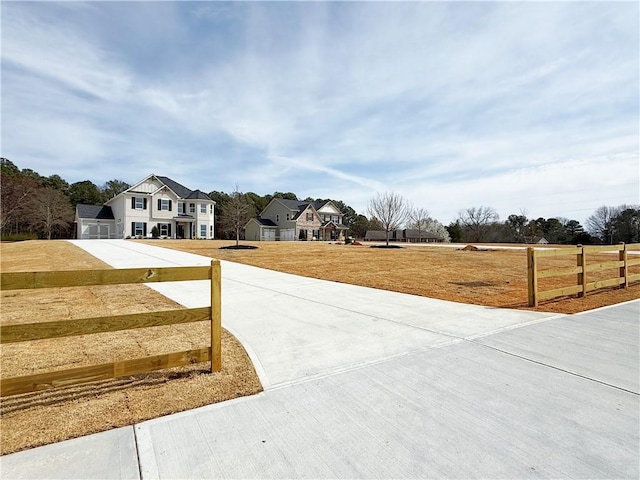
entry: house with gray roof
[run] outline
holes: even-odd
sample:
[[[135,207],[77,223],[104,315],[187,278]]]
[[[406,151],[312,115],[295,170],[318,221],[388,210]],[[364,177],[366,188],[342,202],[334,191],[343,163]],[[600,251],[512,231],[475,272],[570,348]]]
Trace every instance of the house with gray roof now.
[[[440,243],[444,241],[443,237],[435,233],[422,230],[420,231],[417,229],[406,229],[402,230],[399,230],[395,232],[398,241],[414,243]]]
[[[213,239],[215,234],[214,227],[214,216],[215,202],[206,194],[199,190],[192,190],[167,177],[152,174],[123,192],[110,199],[102,206],[85,205],[79,204],[76,208],[76,236],[80,239],[105,238],[144,238],[151,237],[153,228],[157,228],[159,236],[163,238],[192,238]]]
[[[440,243],[444,241],[443,237],[435,233],[423,231],[419,231],[416,229],[404,229],[402,230],[396,230],[389,232],[389,241],[392,242],[427,243]],[[386,232],[383,230],[368,230],[365,235],[364,241],[386,241]]]
[[[116,238],[115,221],[111,207],[106,206],[79,204],[76,207],[76,213],[75,217],[76,231],[77,238],[102,239]]]
[[[252,241],[262,241],[275,240],[282,241],[307,240],[344,241],[348,228],[342,223],[344,215],[331,201],[322,201],[314,202],[273,198],[258,217],[252,219],[245,225],[245,239]]]

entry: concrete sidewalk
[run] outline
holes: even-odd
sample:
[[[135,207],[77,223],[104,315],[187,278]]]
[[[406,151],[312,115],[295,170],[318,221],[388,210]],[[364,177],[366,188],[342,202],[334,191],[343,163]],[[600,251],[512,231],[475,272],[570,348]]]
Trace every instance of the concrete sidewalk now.
[[[571,317],[470,306],[293,276],[225,262],[223,266],[223,324],[242,341],[258,368],[265,390],[263,394],[210,406],[124,428],[1,457],[2,478],[189,478],[550,478],[638,478],[639,390],[638,384],[640,300]],[[211,259],[126,241],[88,241],[76,243],[116,268],[207,264]],[[208,304],[207,282],[183,282],[178,285],[161,285],[159,291],[188,306]]]

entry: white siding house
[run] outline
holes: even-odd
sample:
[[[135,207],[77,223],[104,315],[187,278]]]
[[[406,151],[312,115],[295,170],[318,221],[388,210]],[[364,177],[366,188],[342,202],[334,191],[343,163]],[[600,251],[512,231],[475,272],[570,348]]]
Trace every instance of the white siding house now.
[[[192,238],[213,239],[215,234],[214,227],[214,218],[215,202],[207,195],[199,190],[191,190],[167,177],[151,175],[106,202],[103,208],[105,216],[110,210],[109,238],[150,238],[154,227],[158,228],[158,236],[165,238]],[[90,218],[94,211],[86,205],[78,205],[76,209],[77,238],[105,238],[93,236],[89,226],[97,222],[98,218]]]

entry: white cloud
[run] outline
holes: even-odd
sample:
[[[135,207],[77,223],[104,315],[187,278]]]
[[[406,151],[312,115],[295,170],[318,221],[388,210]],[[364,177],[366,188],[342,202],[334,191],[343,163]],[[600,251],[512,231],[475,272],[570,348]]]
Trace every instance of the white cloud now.
[[[384,3],[124,3],[44,4],[44,11],[26,2],[3,4],[2,31],[3,99],[3,154],[23,168],[56,172],[73,181],[100,174],[100,183],[126,172],[132,182],[152,172],[182,178],[193,188],[221,191],[238,182],[243,189],[263,193],[292,190],[300,195],[341,198],[362,212],[375,191],[395,189],[450,221],[462,207],[492,205],[503,215],[524,208],[554,216],[553,208],[575,209],[581,205],[637,202],[638,176],[621,174],[625,180],[610,178],[611,166],[637,172],[638,152],[638,5],[630,3],[553,2],[473,3],[436,2]]]

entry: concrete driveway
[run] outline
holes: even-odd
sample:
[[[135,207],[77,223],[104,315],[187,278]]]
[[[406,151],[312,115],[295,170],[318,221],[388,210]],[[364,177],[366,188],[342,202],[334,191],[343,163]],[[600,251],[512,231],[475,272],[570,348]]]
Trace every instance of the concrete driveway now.
[[[640,301],[570,316],[479,307],[311,279],[231,263],[223,262],[223,325],[241,340],[256,365],[266,391],[259,395],[226,402],[116,430],[2,457],[2,478],[433,478],[639,478],[639,336]],[[74,243],[117,268],[208,264],[211,259],[128,241],[79,241]],[[208,304],[208,282],[182,282],[178,284],[152,284],[155,289],[188,307]]]

